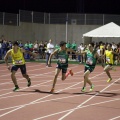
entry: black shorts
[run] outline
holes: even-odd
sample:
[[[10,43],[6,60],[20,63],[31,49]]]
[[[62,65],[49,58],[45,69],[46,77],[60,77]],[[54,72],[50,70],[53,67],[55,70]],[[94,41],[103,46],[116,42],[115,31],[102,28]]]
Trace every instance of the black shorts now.
[[[62,66],[58,64],[57,64],[56,68],[60,69],[61,70],[62,68],[62,73],[66,73],[67,71],[67,66]]]
[[[85,72],[88,70],[91,72],[89,73],[93,72],[93,71],[95,67],[96,66],[90,66],[86,67],[85,65],[84,73]]]
[[[11,73],[13,71],[16,71],[20,68],[22,74],[26,74],[26,65],[25,64],[23,65],[13,65],[11,69]]]

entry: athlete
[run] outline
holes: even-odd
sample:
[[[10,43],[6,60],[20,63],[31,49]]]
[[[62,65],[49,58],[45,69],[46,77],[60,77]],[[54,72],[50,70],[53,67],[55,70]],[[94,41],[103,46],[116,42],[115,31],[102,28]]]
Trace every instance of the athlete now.
[[[24,52],[28,53],[34,57],[36,56],[36,54],[29,51],[24,50],[24,49],[19,47],[19,45],[17,41],[14,41],[12,47],[13,48],[9,50],[6,54],[4,58],[6,64],[8,69],[11,71],[11,78],[15,86],[16,87],[12,90],[15,91],[19,90],[19,87],[17,83],[16,77],[15,75],[18,69],[20,68],[22,74],[24,78],[26,78],[28,83],[27,85],[28,87],[31,86],[31,80],[29,76],[26,71],[26,66],[24,57],[23,53],[26,53]],[[8,59],[11,55],[13,65],[11,67],[10,64],[8,63]]]
[[[52,88],[50,92],[53,93],[54,93],[55,86],[57,79],[58,76],[61,70],[62,70],[62,78],[60,79],[65,80],[70,73],[72,77],[73,75],[73,73],[71,69],[67,72],[68,64],[68,55],[69,57],[68,52],[75,52],[73,53],[77,54],[77,52],[69,48],[66,48],[66,42],[62,41],[61,41],[59,45],[60,45],[60,48],[54,51],[50,56],[48,63],[48,65],[50,65],[50,61],[53,55],[57,54],[58,58],[57,64],[55,72],[55,76],[54,76]]]
[[[104,70],[109,78],[107,81],[108,82],[109,82],[113,79],[112,78],[109,71],[112,70],[116,71],[114,70],[116,70],[113,66],[114,61],[113,58],[114,53],[115,55],[119,55],[119,53],[113,51],[112,49],[112,45],[110,44],[107,45],[107,50],[105,51],[104,56],[106,60],[106,65],[104,69]]]
[[[90,81],[89,76],[90,73],[93,72],[94,69],[96,65],[97,59],[100,59],[103,67],[104,67],[103,62],[101,58],[98,54],[96,49],[94,47],[94,43],[90,43],[88,46],[88,49],[82,52],[81,54],[86,54],[86,60],[84,74],[84,84],[82,89],[80,90],[83,92],[87,91],[86,90],[86,84],[87,82],[90,86],[90,90],[88,91],[93,91],[94,86],[92,82]]]

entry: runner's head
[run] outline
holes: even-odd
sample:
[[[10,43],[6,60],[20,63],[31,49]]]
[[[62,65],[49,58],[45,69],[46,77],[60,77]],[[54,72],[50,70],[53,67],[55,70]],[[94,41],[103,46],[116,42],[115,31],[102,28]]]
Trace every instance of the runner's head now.
[[[107,50],[111,50],[112,44],[109,43],[107,46]]]
[[[19,47],[19,43],[16,41],[14,41],[12,45],[12,48],[15,49]]]
[[[94,43],[92,41],[91,44],[90,42],[88,46],[89,50],[93,50],[94,46]]]
[[[59,45],[60,45],[61,49],[66,49],[66,42],[65,41],[61,41]]]

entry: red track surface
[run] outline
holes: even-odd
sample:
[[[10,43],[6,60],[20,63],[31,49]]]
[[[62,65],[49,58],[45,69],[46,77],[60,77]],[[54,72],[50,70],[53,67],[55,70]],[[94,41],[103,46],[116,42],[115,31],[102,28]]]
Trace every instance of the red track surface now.
[[[95,86],[94,91],[89,93],[89,87],[87,84],[87,92],[82,94],[81,89],[83,85],[83,74],[84,66],[75,64],[76,65],[70,64],[69,66],[74,72],[74,76],[70,76],[64,81],[61,80],[61,74],[60,74],[56,85],[55,94],[50,94],[49,92],[51,89],[52,81],[54,74],[56,64],[52,64],[53,67],[48,68],[42,63],[27,63],[27,71],[32,81],[32,86],[28,88],[26,80],[24,79],[19,70],[16,75],[18,83],[20,90],[17,92],[12,92],[13,87],[14,87],[10,77],[10,72],[6,68],[5,64],[0,64],[0,120],[41,120],[39,119],[48,120],[120,120],[120,67],[116,67],[117,71],[116,72],[112,71],[111,72],[113,79],[110,83],[105,82],[108,79],[106,74],[103,72],[103,68],[101,66],[97,66],[93,73],[90,74],[91,79]]]

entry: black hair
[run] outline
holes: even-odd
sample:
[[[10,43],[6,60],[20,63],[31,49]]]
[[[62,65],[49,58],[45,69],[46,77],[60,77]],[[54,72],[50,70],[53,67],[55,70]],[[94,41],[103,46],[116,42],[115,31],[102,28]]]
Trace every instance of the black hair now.
[[[94,46],[94,42],[91,42],[90,44],[93,48]]]
[[[64,45],[65,44],[67,43],[64,41],[62,41],[59,43],[60,47]]]
[[[15,42],[14,40],[13,45],[15,45],[19,46],[19,44],[16,40]]]

